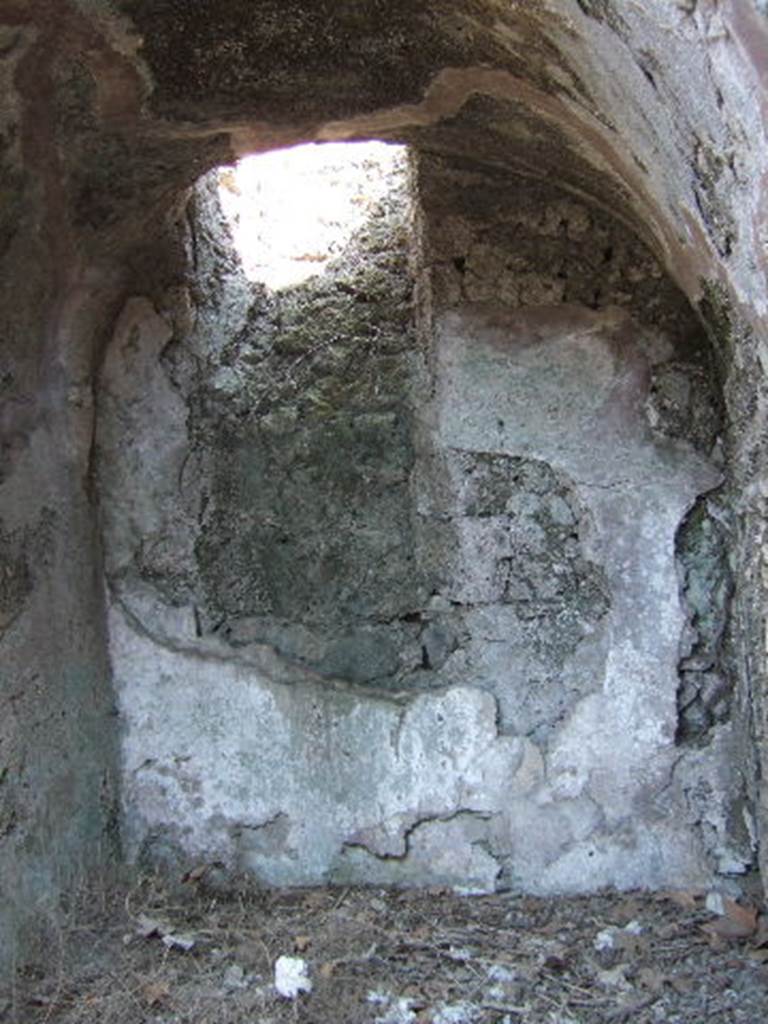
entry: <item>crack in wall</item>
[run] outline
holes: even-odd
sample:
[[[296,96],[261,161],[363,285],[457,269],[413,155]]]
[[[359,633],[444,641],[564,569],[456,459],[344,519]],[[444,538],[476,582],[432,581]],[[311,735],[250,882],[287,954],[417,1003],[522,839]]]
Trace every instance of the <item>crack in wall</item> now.
[[[470,820],[489,822],[496,816],[490,812],[479,811],[465,807],[461,807],[447,814],[426,814],[422,813],[415,815],[409,824],[401,826],[398,832],[398,842],[402,849],[398,852],[384,851],[369,840],[362,839],[344,839],[343,847],[349,849],[359,848],[379,860],[386,861],[404,861],[410,856],[413,836],[423,827],[438,824],[444,824],[457,821]]]

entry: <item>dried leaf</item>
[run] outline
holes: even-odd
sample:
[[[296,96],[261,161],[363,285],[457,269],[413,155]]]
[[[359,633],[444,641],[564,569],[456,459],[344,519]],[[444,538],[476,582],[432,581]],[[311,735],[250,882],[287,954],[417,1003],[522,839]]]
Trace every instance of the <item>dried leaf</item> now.
[[[752,941],[753,945],[759,948],[768,947],[768,917],[761,915],[758,920],[756,933]]]
[[[670,982],[675,991],[683,995],[689,994],[694,989],[695,983],[693,977],[690,975],[674,975],[669,978]]]
[[[709,935],[713,935],[723,939],[733,940],[746,938],[754,934],[757,928],[757,910],[753,907],[743,907],[734,901],[724,897],[723,903],[724,915],[717,920],[702,926],[702,930]]]
[[[561,973],[567,970],[569,965],[568,960],[563,957],[552,955],[547,955],[542,963],[542,968],[554,973]]]
[[[726,948],[726,940],[715,931],[711,930],[711,926],[703,925],[702,930],[707,934],[709,945],[712,950],[721,951]]]
[[[328,903],[328,895],[324,890],[311,890],[303,896],[303,904],[309,911],[314,911],[322,909]]]
[[[649,951],[649,944],[646,937],[622,931],[616,935],[616,947],[626,952],[633,957],[639,957]]]
[[[659,894],[659,898],[665,900],[669,901],[682,908],[688,910],[696,910],[698,906],[698,902],[701,897],[701,892],[680,890],[682,891],[670,891]]]
[[[625,924],[637,918],[641,913],[641,907],[639,901],[633,897],[628,897],[620,901],[611,915],[611,919],[620,924]]]
[[[318,972],[321,977],[325,979],[330,979],[334,973],[336,966],[335,962],[329,961],[320,965]]]
[[[561,922],[556,918],[539,927],[538,931],[543,936],[547,936],[549,937],[560,934],[562,930]]]
[[[170,994],[170,990],[167,984],[159,981],[146,983],[142,988],[142,993],[145,1000],[150,1008],[156,1006],[169,998]]]
[[[310,937],[306,935],[298,935],[294,937],[294,951],[301,953],[306,952],[312,944],[312,941]]]
[[[403,996],[409,1001],[409,1009],[415,1012],[421,1011],[427,1008],[429,1004],[429,1000],[425,996],[420,984],[412,983],[407,985],[403,989]]]

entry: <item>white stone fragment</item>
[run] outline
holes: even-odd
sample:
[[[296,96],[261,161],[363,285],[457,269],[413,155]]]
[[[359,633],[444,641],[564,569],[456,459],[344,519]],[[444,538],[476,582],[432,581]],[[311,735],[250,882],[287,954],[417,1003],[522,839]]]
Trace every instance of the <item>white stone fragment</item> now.
[[[617,940],[621,934],[636,936],[640,935],[644,929],[640,922],[636,920],[632,920],[627,925],[620,929],[614,926],[609,927],[598,932],[592,944],[597,952],[606,951],[614,949],[617,944]]]
[[[231,964],[225,971],[223,979],[223,989],[230,992],[248,988],[250,982],[250,978],[239,964]]]
[[[487,976],[488,980],[501,983],[514,981],[515,975],[509,968],[501,964],[491,964],[487,970]]]
[[[416,1019],[416,1012],[411,1008],[412,1000],[407,998],[401,997],[393,1001],[391,1005],[383,1015],[375,1018],[375,1024],[412,1024]]]
[[[196,941],[192,935],[184,934],[166,933],[162,938],[163,944],[169,949],[179,949],[187,952],[193,949]]]
[[[448,956],[453,960],[464,962],[471,960],[473,956],[473,954],[471,950],[465,947],[455,947],[451,946],[448,951]]]
[[[606,951],[614,949],[615,945],[615,928],[606,928],[597,933],[593,942],[593,945],[596,951]]]
[[[280,956],[275,963],[275,987],[278,993],[285,998],[294,999],[302,992],[309,993],[312,989],[312,983],[309,976],[308,965],[304,959],[285,956]]]
[[[712,913],[721,916],[725,914],[725,907],[722,893],[716,891],[712,891],[707,894],[705,902],[706,909]]]
[[[379,991],[372,990],[368,992],[366,999],[368,1003],[374,1005],[388,1005],[391,1001],[391,996],[386,993],[379,992]]]

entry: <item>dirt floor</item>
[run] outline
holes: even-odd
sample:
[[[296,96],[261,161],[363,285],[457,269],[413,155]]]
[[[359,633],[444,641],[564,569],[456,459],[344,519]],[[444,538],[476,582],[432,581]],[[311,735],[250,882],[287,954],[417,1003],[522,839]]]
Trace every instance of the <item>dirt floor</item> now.
[[[70,916],[72,923],[50,939],[39,966],[20,973],[10,991],[0,993],[0,1020],[14,1024],[364,1024],[591,1024],[606,1022],[689,1024],[712,1021],[763,1024],[768,1021],[768,920],[757,905],[703,893],[617,894],[550,900],[513,895],[463,897],[447,891],[395,892],[366,889],[329,889],[217,893],[207,883],[204,868],[171,888],[151,876],[107,895],[91,893]]]

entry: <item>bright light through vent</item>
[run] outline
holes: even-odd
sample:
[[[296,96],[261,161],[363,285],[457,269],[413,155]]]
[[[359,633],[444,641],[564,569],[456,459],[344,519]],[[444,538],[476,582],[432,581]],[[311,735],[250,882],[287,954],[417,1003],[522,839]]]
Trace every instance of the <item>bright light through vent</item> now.
[[[313,144],[247,157],[233,167],[220,170],[219,195],[247,276],[274,290],[299,283],[323,271],[329,260],[339,255],[355,233],[370,216],[377,202],[396,185],[406,168],[406,147],[378,142]]]

